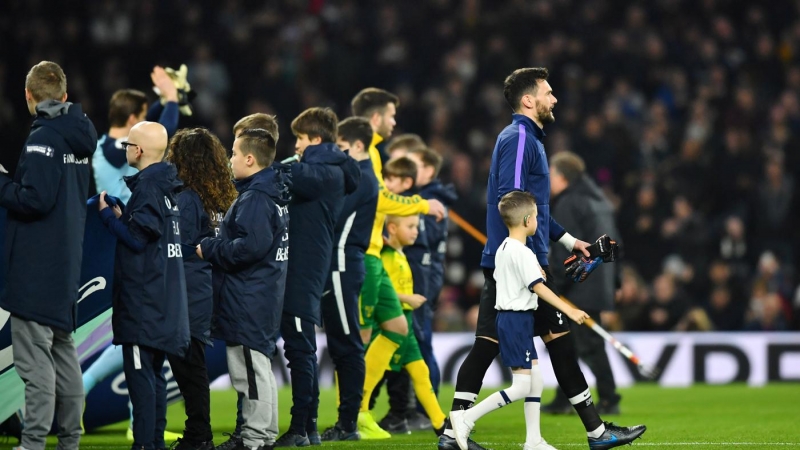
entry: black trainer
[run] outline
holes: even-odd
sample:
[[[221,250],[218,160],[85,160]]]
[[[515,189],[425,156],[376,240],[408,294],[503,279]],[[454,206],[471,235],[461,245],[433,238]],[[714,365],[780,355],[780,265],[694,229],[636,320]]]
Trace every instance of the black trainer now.
[[[351,432],[346,431],[337,424],[336,426],[330,427],[324,431],[321,435],[321,441],[357,441],[361,440],[360,434],[357,429]]]
[[[224,436],[228,436],[229,438],[228,440],[218,446],[215,447],[215,450],[233,450],[239,446],[243,445],[242,439],[240,435],[232,433],[223,433]]]
[[[433,428],[430,419],[424,414],[416,410],[414,410],[408,414],[407,413],[406,419],[410,430],[413,431],[428,430]]]
[[[439,437],[438,444],[438,450],[460,450],[459,446],[455,439],[443,434]],[[468,441],[468,450],[488,450],[470,438]]]
[[[303,447],[311,445],[307,435],[301,435],[288,431],[277,439],[274,445],[275,448],[284,447]]]
[[[321,445],[321,437],[319,432],[315,431],[311,432],[307,431],[307,436],[309,441],[312,446]]]
[[[646,425],[638,425],[630,427],[623,427],[617,426],[610,422],[604,422],[605,430],[603,434],[597,438],[588,438],[589,446],[591,450],[604,450],[609,449],[630,443],[641,436],[646,430]]]
[[[614,403],[610,403],[606,401],[601,401],[597,406],[597,411],[600,416],[617,415],[621,415],[620,409],[619,402]]]
[[[410,434],[411,432],[408,422],[405,417],[398,416],[391,414],[387,414],[378,424],[382,429],[392,434]]]
[[[212,440],[200,442],[194,442],[189,440],[185,438],[179,438],[169,446],[169,450],[215,450],[215,448]]]
[[[567,402],[559,401],[560,400],[555,400],[550,403],[546,405],[541,405],[541,412],[546,414],[563,415],[568,415],[576,413],[572,405]]]

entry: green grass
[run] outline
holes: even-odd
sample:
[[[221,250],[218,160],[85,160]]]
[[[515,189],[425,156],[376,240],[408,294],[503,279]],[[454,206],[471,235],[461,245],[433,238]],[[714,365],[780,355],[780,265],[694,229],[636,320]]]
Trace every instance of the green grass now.
[[[796,384],[776,384],[759,389],[741,385],[721,386],[699,386],[683,389],[669,389],[651,385],[643,385],[621,391],[623,416],[605,418],[623,425],[646,423],[649,431],[633,445],[638,447],[664,449],[696,447],[702,449],[747,449],[800,448],[800,428],[797,424],[797,407],[800,402],[800,387]],[[525,437],[525,430],[522,403],[515,403],[485,416],[477,425],[472,438],[489,448],[500,449],[520,449]],[[543,416],[541,426],[544,437],[557,448],[587,448],[585,433],[577,416]],[[385,441],[366,441],[350,443],[324,443],[323,446],[347,449],[382,449],[435,448],[436,439],[432,431],[397,437]],[[223,442],[222,432],[231,432],[234,427],[236,395],[234,391],[212,392],[212,423],[217,444]],[[95,431],[82,437],[81,447],[93,449],[126,449],[130,447],[124,436],[127,423],[119,423]],[[325,389],[322,393],[319,422],[321,430],[335,421],[335,393]],[[290,389],[281,389],[279,398],[281,432],[288,428],[291,397]],[[183,412],[182,403],[171,406],[168,412],[168,430],[181,431]],[[441,396],[443,406],[448,407],[453,391],[452,387],[444,387]],[[374,412],[377,419],[381,419],[387,408],[383,394],[382,401]],[[56,440],[52,436],[48,441],[48,447],[54,447]],[[544,399],[552,398],[552,392],[545,392]],[[11,448],[8,444],[0,444],[0,449]],[[484,390],[484,396],[492,392]]]

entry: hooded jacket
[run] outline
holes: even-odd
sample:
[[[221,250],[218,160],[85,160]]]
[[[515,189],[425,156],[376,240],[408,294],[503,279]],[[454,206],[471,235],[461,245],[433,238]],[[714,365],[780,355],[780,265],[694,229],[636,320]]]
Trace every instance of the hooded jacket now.
[[[360,267],[359,271],[364,272],[364,257],[369,246],[378,200],[378,184],[369,158],[357,162],[361,172],[358,187],[355,191],[346,196],[345,201],[334,229],[334,250],[331,265],[331,271],[337,271],[341,272]]]
[[[320,304],[326,280],[329,274],[333,248],[334,228],[343,207],[346,195],[356,191],[361,177],[361,170],[356,162],[331,142],[307,147],[300,162],[293,164],[291,168],[293,198],[289,205],[290,223],[290,255],[283,312],[321,326]]]
[[[287,206],[291,198],[289,190],[291,182],[285,174],[272,168],[266,168],[247,178],[236,182],[238,197],[228,210],[221,225],[219,237],[207,237],[201,240],[202,257],[212,263],[222,273],[219,300],[215,306],[212,335],[230,344],[247,346],[271,358],[275,355],[277,339],[279,335],[288,263],[289,238],[288,227],[289,220]]]
[[[180,212],[180,232],[186,282],[190,331],[191,337],[199,340],[208,345],[212,345],[211,332],[211,323],[213,308],[212,266],[211,263],[198,257],[194,248],[206,237],[216,237],[220,228],[212,226],[212,221],[198,194],[193,189],[184,189],[176,196]],[[220,212],[215,214],[221,220],[224,213]]]
[[[405,253],[414,274],[414,291],[425,296],[429,300],[424,304],[434,307],[443,285],[444,269],[444,264],[446,253],[446,243],[448,235],[448,217],[446,212],[444,219],[437,222],[435,216],[425,215],[421,217],[419,233],[422,238],[424,234],[424,240],[418,238],[414,245],[404,248]],[[426,200],[437,199],[448,209],[457,199],[457,195],[453,184],[444,185],[437,179],[419,189],[419,195]],[[424,291],[418,289],[418,273],[424,274],[425,280],[423,284]]]
[[[112,324],[115,344],[142,345],[183,357],[189,345],[189,327],[185,277],[180,238],[180,216],[177,200],[177,190],[183,185],[177,178],[177,170],[173,165],[161,162],[149,166],[125,180],[132,194],[120,220],[134,240],[142,244],[140,248],[133,249],[122,239],[116,243]]]
[[[613,207],[593,180],[584,174],[580,179],[570,185],[562,192],[551,200],[551,215],[562,225],[587,241],[592,242],[604,233],[619,241],[620,235],[615,225]],[[551,264],[559,269],[552,270],[552,280],[559,292],[583,310],[610,311],[614,309],[615,280],[617,264],[602,264],[583,283],[576,283],[566,278],[562,263],[570,254],[563,246],[557,245],[552,248],[550,255]]]
[[[13,180],[6,175],[0,175],[0,205],[8,210],[5,235],[6,287],[0,298],[0,307],[20,318],[71,332],[77,328],[77,304],[90,173],[89,158],[96,146],[97,138],[95,127],[83,112],[80,105],[49,100],[36,105],[36,116],[21,156]]]

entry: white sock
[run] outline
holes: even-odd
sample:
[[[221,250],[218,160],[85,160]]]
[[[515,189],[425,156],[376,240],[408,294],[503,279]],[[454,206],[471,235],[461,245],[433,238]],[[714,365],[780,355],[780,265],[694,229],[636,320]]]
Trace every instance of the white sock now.
[[[588,432],[587,431],[587,436],[591,438],[599,438],[605,431],[605,425],[601,424],[598,428],[592,431]]]
[[[512,386],[503,390],[494,393],[479,403],[475,405],[465,413],[465,418],[470,421],[475,422],[484,415],[492,411],[500,408],[517,400],[524,398],[530,390],[530,376],[526,374],[512,374],[513,381]]]
[[[543,390],[543,380],[540,369],[539,364],[532,364],[530,390],[528,395],[525,399],[524,408],[524,412],[526,424],[526,444],[531,445],[535,445],[542,440],[540,428],[540,417],[541,397]]]

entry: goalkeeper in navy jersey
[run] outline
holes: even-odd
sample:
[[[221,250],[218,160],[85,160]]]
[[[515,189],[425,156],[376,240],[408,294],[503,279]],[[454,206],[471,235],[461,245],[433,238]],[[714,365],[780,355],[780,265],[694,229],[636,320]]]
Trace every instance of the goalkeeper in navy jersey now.
[[[97,192],[106,191],[109,196],[120,198],[126,205],[132,194],[123,180],[124,176],[132,176],[139,171],[127,164],[124,148],[120,145],[129,134],[132,127],[144,120],[158,122],[166,128],[169,138],[177,131],[179,114],[178,91],[174,82],[162,67],[156,66],[151,73],[153,84],[159,91],[164,103],[157,101],[147,108],[147,98],[143,92],[132,89],[124,89],[116,91],[109,102],[109,131],[98,139],[97,148],[92,158],[93,179]]]

